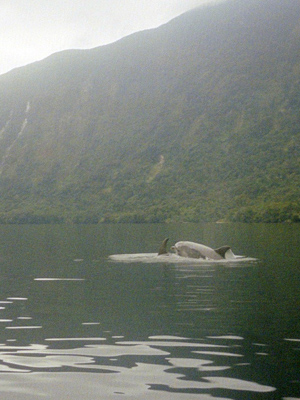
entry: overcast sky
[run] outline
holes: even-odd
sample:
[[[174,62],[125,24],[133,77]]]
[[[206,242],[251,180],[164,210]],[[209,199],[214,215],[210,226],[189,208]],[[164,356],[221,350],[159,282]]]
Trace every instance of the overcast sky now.
[[[113,42],[134,32],[159,26],[176,16],[188,10],[201,5],[217,1],[214,0],[81,0],[0,0],[0,75],[12,69],[44,58],[53,53],[66,49],[76,49],[91,48]]]

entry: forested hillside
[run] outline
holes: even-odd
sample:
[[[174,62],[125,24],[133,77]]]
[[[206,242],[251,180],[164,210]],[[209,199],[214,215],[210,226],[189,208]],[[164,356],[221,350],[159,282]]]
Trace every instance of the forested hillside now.
[[[145,222],[176,221],[300,221],[300,2],[296,0],[228,0],[222,3],[193,10],[156,29],[134,34],[113,44],[89,50],[61,52],[41,61],[0,76],[0,221],[25,223],[60,222]]]

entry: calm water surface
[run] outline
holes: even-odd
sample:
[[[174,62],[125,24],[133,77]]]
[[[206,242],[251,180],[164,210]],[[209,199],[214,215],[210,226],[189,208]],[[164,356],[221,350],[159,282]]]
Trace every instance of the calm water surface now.
[[[205,400],[300,399],[300,225],[204,224],[156,225],[50,226],[0,226],[1,237],[0,250],[1,275],[0,284],[0,399],[11,400],[43,399],[72,400],[116,399]],[[217,264],[204,262],[200,265],[183,265],[156,263],[118,263],[107,260],[110,254],[127,253],[152,253],[157,251],[162,240],[168,236],[171,244],[179,240],[189,240],[201,242],[213,247],[229,244],[235,253],[257,258],[259,260],[240,263]]]

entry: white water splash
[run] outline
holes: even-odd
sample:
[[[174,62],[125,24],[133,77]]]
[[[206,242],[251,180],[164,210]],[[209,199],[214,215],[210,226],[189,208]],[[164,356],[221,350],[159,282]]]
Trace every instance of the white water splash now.
[[[205,265],[213,263],[216,264],[224,264],[237,263],[251,261],[256,261],[256,259],[247,257],[237,256],[233,259],[211,260],[198,259],[179,256],[175,254],[159,255],[156,253],[139,253],[135,254],[121,254],[111,255],[108,257],[110,261],[120,262],[127,263],[137,262],[144,263],[170,263],[192,265]]]

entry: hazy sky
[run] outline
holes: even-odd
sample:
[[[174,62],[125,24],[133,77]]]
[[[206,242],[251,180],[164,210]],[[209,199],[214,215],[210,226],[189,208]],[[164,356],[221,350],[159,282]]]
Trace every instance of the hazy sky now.
[[[44,58],[51,54],[64,49],[85,48],[92,48],[115,41],[122,37],[134,32],[158,26],[188,10],[203,4],[215,2],[214,0],[81,0],[0,0],[0,75],[12,69]]]

